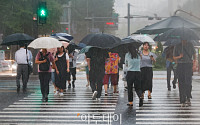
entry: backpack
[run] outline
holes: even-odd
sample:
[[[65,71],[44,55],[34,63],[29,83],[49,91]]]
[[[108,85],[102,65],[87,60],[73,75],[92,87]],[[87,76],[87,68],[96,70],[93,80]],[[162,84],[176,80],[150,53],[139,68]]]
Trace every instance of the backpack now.
[[[47,62],[39,64],[39,70],[42,71],[49,71],[50,63],[49,59],[48,58],[49,53],[44,56],[43,55],[42,51],[41,53],[40,51],[40,56],[39,61],[42,61],[46,59],[47,61]]]

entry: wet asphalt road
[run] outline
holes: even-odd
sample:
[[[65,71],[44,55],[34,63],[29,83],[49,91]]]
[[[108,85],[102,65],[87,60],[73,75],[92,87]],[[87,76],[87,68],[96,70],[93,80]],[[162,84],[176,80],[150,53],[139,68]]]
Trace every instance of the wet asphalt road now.
[[[0,125],[27,125],[31,124],[48,125],[66,124],[68,125],[72,124],[76,125],[81,124],[106,124],[118,125],[121,123],[122,125],[147,124],[155,124],[159,125],[164,124],[171,124],[175,125],[182,124],[200,124],[200,99],[199,95],[200,93],[199,76],[195,76],[193,82],[193,90],[192,92],[193,98],[191,101],[193,106],[181,108],[179,101],[179,97],[178,88],[168,91],[166,86],[166,73],[161,71],[162,72],[154,72],[152,100],[147,99],[147,92],[145,93],[144,106],[139,108],[138,105],[139,99],[134,95],[134,107],[127,107],[127,93],[124,89],[123,85],[123,81],[120,80],[119,85],[120,94],[113,94],[112,91],[113,91],[111,87],[109,89],[109,96],[104,96],[104,91],[102,92],[102,96],[101,101],[91,100],[92,93],[90,88],[85,87],[86,83],[85,72],[78,72],[77,76],[76,87],[75,89],[69,89],[64,93],[64,97],[55,96],[53,92],[53,87],[50,83],[50,91],[49,100],[47,103],[41,102],[41,96],[38,79],[34,76],[28,83],[28,91],[25,95],[21,91],[18,95],[16,92],[15,79],[8,77],[9,78],[0,79]]]

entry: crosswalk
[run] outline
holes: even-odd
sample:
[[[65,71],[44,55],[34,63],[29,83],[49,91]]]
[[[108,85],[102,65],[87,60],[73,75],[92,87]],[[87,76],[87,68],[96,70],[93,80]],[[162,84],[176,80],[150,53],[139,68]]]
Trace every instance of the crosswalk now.
[[[118,100],[118,94],[114,94],[110,93],[108,96],[104,96],[103,92],[102,95],[101,100],[91,100],[92,94],[91,89],[85,87],[85,84],[80,84],[82,80],[77,80],[77,84],[75,89],[69,89],[64,92],[64,96],[60,97],[59,95],[54,95],[53,91],[53,87],[51,84],[50,88],[49,101],[47,102],[42,102],[41,100],[42,96],[40,90],[37,91],[17,101],[0,111],[0,124],[5,125],[55,125],[60,124],[65,125],[76,125],[81,124],[79,125],[98,124],[112,124],[112,119],[115,112],[116,105]]]
[[[151,100],[148,100],[147,97],[144,99],[144,103],[143,107],[139,108],[140,107],[136,107],[136,124],[139,125],[200,125],[200,86],[197,82],[193,82],[193,89],[192,91],[193,99],[191,99],[192,106],[188,107],[181,107],[180,100],[179,102],[179,97],[178,88],[174,90],[174,89],[171,91],[167,91],[167,88],[163,87],[160,87],[162,83],[161,84],[159,80],[154,80],[154,87]]]

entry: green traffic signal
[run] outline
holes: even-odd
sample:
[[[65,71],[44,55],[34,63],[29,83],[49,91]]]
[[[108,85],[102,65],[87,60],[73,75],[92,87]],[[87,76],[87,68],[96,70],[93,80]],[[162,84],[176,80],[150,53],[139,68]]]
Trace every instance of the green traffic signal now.
[[[46,16],[46,10],[42,9],[41,11],[40,9],[40,16]]]
[[[38,11],[38,15],[39,23],[41,24],[45,24],[46,22],[47,17],[48,13],[47,11],[46,2],[39,2]]]

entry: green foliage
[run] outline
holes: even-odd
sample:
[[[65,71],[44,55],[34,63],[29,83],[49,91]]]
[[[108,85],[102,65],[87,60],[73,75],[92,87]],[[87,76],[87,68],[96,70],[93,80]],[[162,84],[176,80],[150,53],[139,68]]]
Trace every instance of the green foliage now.
[[[154,68],[159,69],[165,69],[166,65],[166,61],[165,58],[163,58],[161,53],[156,53],[157,57],[156,62],[154,65]]]
[[[33,15],[37,13],[37,9],[36,1],[38,0],[1,0],[0,7],[1,7],[0,12],[1,21],[0,22],[0,32],[1,32],[6,36],[10,34],[19,32],[26,33],[33,36],[34,21],[33,20]],[[60,28],[58,23],[60,18],[61,9],[60,5],[57,0],[46,0],[47,4],[47,7],[49,14],[47,18],[47,25],[46,23],[43,27],[39,27],[39,33],[47,34],[52,30],[48,27],[51,27],[55,29],[58,28]]]
[[[158,53],[162,53],[163,51],[163,47],[161,43],[162,42],[158,42],[156,52]]]

